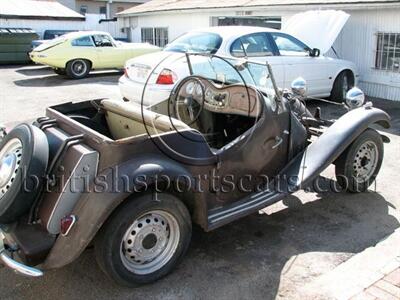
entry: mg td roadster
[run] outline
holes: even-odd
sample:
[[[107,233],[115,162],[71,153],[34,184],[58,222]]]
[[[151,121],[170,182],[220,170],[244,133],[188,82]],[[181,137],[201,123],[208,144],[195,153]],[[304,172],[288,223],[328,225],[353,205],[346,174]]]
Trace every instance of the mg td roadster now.
[[[311,114],[305,103],[306,82],[300,78],[294,81],[291,90],[281,90],[276,86],[270,65],[244,59],[234,60],[219,56],[194,54],[186,55],[190,75],[180,81],[165,101],[149,106],[104,99],[58,105],[47,108],[46,117],[39,118],[32,124],[20,124],[3,137],[0,146],[0,259],[4,265],[23,275],[42,276],[46,270],[61,268],[76,260],[89,245],[94,245],[96,259],[101,269],[118,284],[130,286],[152,282],[168,274],[180,261],[189,247],[193,222],[208,232],[264,208],[309,185],[331,164],[335,165],[337,181],[344,191],[364,192],[376,178],[383,160],[383,143],[390,141],[370,126],[390,127],[389,115],[365,102],[363,93],[357,87],[347,93],[348,112],[335,121],[322,119],[320,109]]]

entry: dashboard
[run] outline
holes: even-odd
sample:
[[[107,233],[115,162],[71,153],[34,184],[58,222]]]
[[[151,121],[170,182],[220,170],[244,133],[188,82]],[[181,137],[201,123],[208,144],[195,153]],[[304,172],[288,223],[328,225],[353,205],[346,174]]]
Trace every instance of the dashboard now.
[[[182,87],[179,92],[180,96],[185,98],[190,97],[201,105],[203,105],[203,108],[209,111],[217,113],[243,115],[241,116],[257,117],[260,115],[262,107],[260,101],[258,91],[254,88],[250,86],[247,87],[241,84],[234,84],[230,85],[218,84],[206,79],[199,78],[187,81]]]

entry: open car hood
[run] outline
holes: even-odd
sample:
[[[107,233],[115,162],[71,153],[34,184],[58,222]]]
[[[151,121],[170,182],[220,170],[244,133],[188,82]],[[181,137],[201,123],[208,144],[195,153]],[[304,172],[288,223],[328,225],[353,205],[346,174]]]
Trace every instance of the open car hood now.
[[[350,15],[342,11],[330,10],[314,10],[296,14],[286,21],[283,27],[282,31],[291,34],[305,43],[312,48],[317,48],[324,54],[329,51],[343,27],[347,21]]]

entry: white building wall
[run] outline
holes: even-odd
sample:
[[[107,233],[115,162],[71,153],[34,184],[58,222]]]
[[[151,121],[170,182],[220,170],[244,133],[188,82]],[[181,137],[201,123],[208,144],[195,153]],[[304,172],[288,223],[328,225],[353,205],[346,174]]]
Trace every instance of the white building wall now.
[[[172,14],[170,13],[162,13],[155,15],[145,15],[138,17],[131,17],[130,23],[132,27],[131,30],[131,42],[141,42],[141,28],[146,27],[167,27],[169,34],[169,41],[172,41],[181,35],[191,30],[211,26],[213,17],[228,16],[237,16],[240,12],[232,10],[219,10],[212,12],[207,11],[199,12],[181,12]],[[268,11],[258,11],[253,13],[254,16],[279,16],[284,18],[290,15],[290,13],[274,10]],[[125,21],[125,24],[130,22]]]
[[[351,16],[348,22],[343,29],[334,46],[340,56],[345,59],[355,62],[358,68],[360,75],[360,86],[369,96],[382,98],[392,100],[400,100],[400,73],[389,71],[383,71],[375,69],[375,54],[377,43],[376,32],[385,32],[400,33],[400,9],[371,9],[369,10],[357,10],[347,11]]]
[[[83,21],[76,21],[54,20],[41,20],[19,19],[8,19],[0,18],[0,27],[23,28],[30,28],[36,31],[40,36],[41,39],[45,30],[53,29],[56,30],[83,30],[85,22]]]
[[[103,19],[106,17],[104,15],[92,14],[86,14],[86,21],[76,21],[54,20],[42,20],[20,19],[10,19],[0,18],[0,27],[23,28],[30,28],[36,31],[42,39],[45,30],[89,30],[102,31],[109,32],[113,37],[120,38],[127,38],[126,33],[121,32],[120,28],[117,22],[105,22],[99,23],[99,19]]]
[[[382,71],[374,69],[375,64],[376,34],[378,31],[385,32],[395,32],[400,33],[400,8],[392,8],[388,9],[380,8],[364,9],[343,9],[352,16],[343,29],[334,46],[340,58],[355,62],[358,68],[360,76],[359,81],[359,85],[369,96],[400,101],[400,73],[386,71]],[[141,42],[141,27],[168,27],[169,35],[169,41],[173,40],[184,33],[191,30],[212,25],[212,17],[225,16],[237,16],[243,14],[243,11],[235,10],[217,10],[212,12],[208,11],[162,13],[155,15],[145,15],[137,17],[126,18],[119,23],[124,27],[130,27],[131,37],[132,42]],[[318,8],[305,7],[302,9],[292,9],[288,10],[266,9],[254,11],[246,11],[246,14],[253,16],[281,16],[283,24],[292,15],[301,11]]]
[[[131,30],[131,42],[141,42],[141,28],[150,27],[168,27],[168,37],[169,41],[173,40],[184,33],[196,28],[206,27],[210,26],[210,19],[209,14],[178,14],[171,17],[171,15],[145,16],[138,18],[137,25],[134,29]]]

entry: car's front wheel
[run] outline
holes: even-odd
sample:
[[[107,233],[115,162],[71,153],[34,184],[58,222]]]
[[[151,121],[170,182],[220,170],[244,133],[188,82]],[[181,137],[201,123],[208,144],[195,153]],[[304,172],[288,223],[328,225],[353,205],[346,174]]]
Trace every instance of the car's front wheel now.
[[[67,76],[73,79],[81,79],[86,77],[89,73],[91,69],[91,64],[88,60],[82,59],[75,59],[67,63],[66,68],[66,72]]]
[[[370,185],[374,182],[379,171],[383,160],[383,142],[381,137],[378,132],[372,129],[367,129],[354,141],[338,159],[335,164],[336,166],[336,178],[341,187],[346,190],[354,193],[366,191]]]
[[[101,268],[105,273],[119,284],[127,286],[134,286],[155,281],[168,274],[184,255],[190,243],[192,227],[191,220],[188,210],[180,200],[169,194],[158,194],[156,199],[151,195],[147,194],[137,199],[132,199],[117,210],[110,218],[102,229],[95,241],[96,258]]]
[[[342,103],[345,102],[347,92],[353,87],[354,83],[353,76],[352,78],[352,73],[349,71],[342,71],[337,77],[334,82],[331,93],[330,100],[338,103]]]

